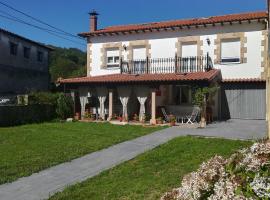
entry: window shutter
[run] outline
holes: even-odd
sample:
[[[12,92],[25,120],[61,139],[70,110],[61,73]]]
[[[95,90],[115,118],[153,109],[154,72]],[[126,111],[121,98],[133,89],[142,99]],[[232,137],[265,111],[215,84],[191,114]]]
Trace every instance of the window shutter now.
[[[119,50],[117,49],[108,49],[107,52],[107,57],[110,57],[119,56]]]
[[[134,48],[133,49],[133,60],[145,60],[146,58],[146,48],[144,47],[136,47]]]
[[[194,44],[182,44],[182,55],[180,56],[185,57],[196,57],[197,55],[197,43],[192,43]]]
[[[221,61],[224,62],[240,62],[241,54],[240,38],[236,40],[224,41],[221,42]]]

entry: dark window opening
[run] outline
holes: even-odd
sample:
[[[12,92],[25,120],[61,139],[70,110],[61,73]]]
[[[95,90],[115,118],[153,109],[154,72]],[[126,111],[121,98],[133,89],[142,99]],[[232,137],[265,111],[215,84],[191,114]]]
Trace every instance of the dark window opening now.
[[[184,104],[190,104],[191,102],[191,88],[188,86],[176,86],[176,94],[175,98],[176,102],[177,105]]]
[[[13,55],[17,55],[17,51],[18,45],[12,42],[10,42],[10,54]]]
[[[40,62],[44,61],[43,60],[43,52],[39,51],[38,50],[37,56],[37,60]]]
[[[26,59],[30,58],[30,48],[26,47],[24,47],[24,58],[28,58]]]
[[[223,63],[239,63],[240,62],[240,58],[222,58],[221,61]]]

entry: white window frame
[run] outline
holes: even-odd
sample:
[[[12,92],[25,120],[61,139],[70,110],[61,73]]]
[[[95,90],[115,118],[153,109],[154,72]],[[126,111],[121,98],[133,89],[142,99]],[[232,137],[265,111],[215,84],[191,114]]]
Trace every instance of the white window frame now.
[[[239,38],[233,38],[231,39],[225,39],[220,41],[220,63],[223,65],[237,64],[241,64],[241,39]],[[239,42],[239,57],[235,57],[227,58],[227,59],[226,61],[224,57],[223,59],[222,47],[222,43],[231,42],[237,42],[235,41]],[[233,61],[235,60],[237,59],[237,61]],[[229,60],[230,58],[231,60],[231,61]]]
[[[111,69],[112,68],[119,68],[120,66],[120,52],[119,48],[110,48],[106,49],[106,64],[107,68]],[[110,51],[118,51],[118,55],[108,55],[109,50]],[[112,62],[109,62],[109,58],[112,58]]]

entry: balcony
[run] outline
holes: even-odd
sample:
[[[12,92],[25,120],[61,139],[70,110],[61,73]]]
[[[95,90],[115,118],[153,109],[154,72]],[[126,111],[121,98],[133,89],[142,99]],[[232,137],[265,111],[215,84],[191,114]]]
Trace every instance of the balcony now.
[[[186,57],[179,57],[175,56],[174,58],[155,58],[151,59],[147,57],[146,59],[134,60],[125,61],[121,59],[120,62],[120,69],[121,73],[132,74],[151,74],[174,73],[185,73],[202,72],[206,72],[214,68],[213,67],[213,66],[211,57],[207,54],[206,56]]]

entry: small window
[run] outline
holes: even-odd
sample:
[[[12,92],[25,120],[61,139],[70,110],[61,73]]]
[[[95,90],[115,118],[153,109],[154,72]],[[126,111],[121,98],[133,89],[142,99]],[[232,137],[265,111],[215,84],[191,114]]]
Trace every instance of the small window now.
[[[29,59],[30,57],[30,48],[28,47],[24,47],[24,58],[25,58]]]
[[[223,64],[230,63],[240,63],[241,59],[241,50],[240,39],[233,39],[231,40],[227,40],[221,41],[221,63],[225,63]]]
[[[176,103],[177,105],[182,104],[190,104],[191,102],[191,90],[190,86],[176,86]]]
[[[107,52],[107,68],[114,67],[119,67],[120,61],[119,53],[119,49],[108,49]]]
[[[40,62],[44,61],[43,60],[43,52],[39,51],[38,50],[37,56],[37,60]]]
[[[12,42],[10,42],[10,54],[13,55],[17,55],[17,51],[18,45]]]

